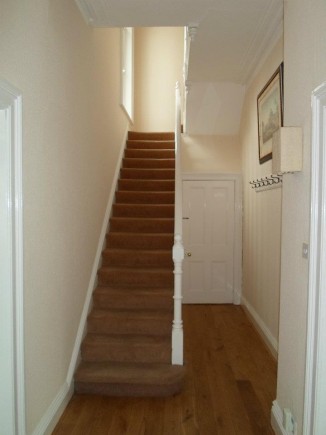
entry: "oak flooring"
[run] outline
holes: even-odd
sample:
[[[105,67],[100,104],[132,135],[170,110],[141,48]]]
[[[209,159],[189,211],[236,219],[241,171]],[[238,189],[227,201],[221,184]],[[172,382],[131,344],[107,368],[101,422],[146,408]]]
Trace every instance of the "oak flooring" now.
[[[185,337],[185,360],[187,371],[185,387],[182,393],[174,397],[168,398],[114,398],[98,396],[73,396],[53,433],[55,435],[216,435],[265,435],[274,433],[270,425],[270,414],[272,403],[276,396],[277,364],[264,345],[240,306],[226,305],[184,305],[183,310]]]

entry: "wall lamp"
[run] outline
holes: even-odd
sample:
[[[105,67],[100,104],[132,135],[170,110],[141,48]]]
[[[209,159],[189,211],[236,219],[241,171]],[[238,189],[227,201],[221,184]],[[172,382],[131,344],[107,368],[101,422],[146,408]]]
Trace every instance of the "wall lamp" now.
[[[275,174],[279,174],[297,172],[302,170],[302,150],[303,146],[302,135],[302,127],[282,127],[273,134],[272,145],[272,172]]]

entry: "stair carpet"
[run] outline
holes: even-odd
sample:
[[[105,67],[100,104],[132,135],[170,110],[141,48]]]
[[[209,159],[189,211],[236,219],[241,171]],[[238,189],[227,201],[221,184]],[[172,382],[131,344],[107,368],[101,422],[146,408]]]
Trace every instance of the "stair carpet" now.
[[[166,396],[176,394],[181,390],[184,376],[184,367],[171,365],[171,338],[173,307],[173,270],[172,253],[174,222],[174,133],[147,133],[129,132],[108,233],[106,237],[106,246],[102,255],[102,265],[98,272],[98,286],[93,293],[93,307],[88,317],[87,332],[81,348],[81,362],[75,374],[75,393],[98,394],[113,396]]]

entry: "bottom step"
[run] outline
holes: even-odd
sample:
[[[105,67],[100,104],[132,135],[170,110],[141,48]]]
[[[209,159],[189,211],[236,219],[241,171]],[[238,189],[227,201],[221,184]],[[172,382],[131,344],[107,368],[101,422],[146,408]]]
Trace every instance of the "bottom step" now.
[[[78,394],[95,394],[116,397],[160,397],[171,396],[180,392],[182,388],[185,372],[185,367],[168,364],[133,364],[135,363],[82,362],[78,368],[75,377],[75,392]]]

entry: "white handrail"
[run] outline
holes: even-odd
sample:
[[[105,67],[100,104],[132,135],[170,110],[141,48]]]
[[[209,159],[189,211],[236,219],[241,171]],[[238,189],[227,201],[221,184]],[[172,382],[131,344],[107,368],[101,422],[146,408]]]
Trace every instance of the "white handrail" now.
[[[182,192],[181,169],[181,157],[180,153],[181,149],[181,99],[179,82],[176,83],[176,108],[175,131],[175,208],[174,231],[173,262],[174,260],[174,317],[172,329],[172,364],[177,365],[183,365],[183,332],[182,309],[182,264],[184,257],[184,249],[182,241]]]

